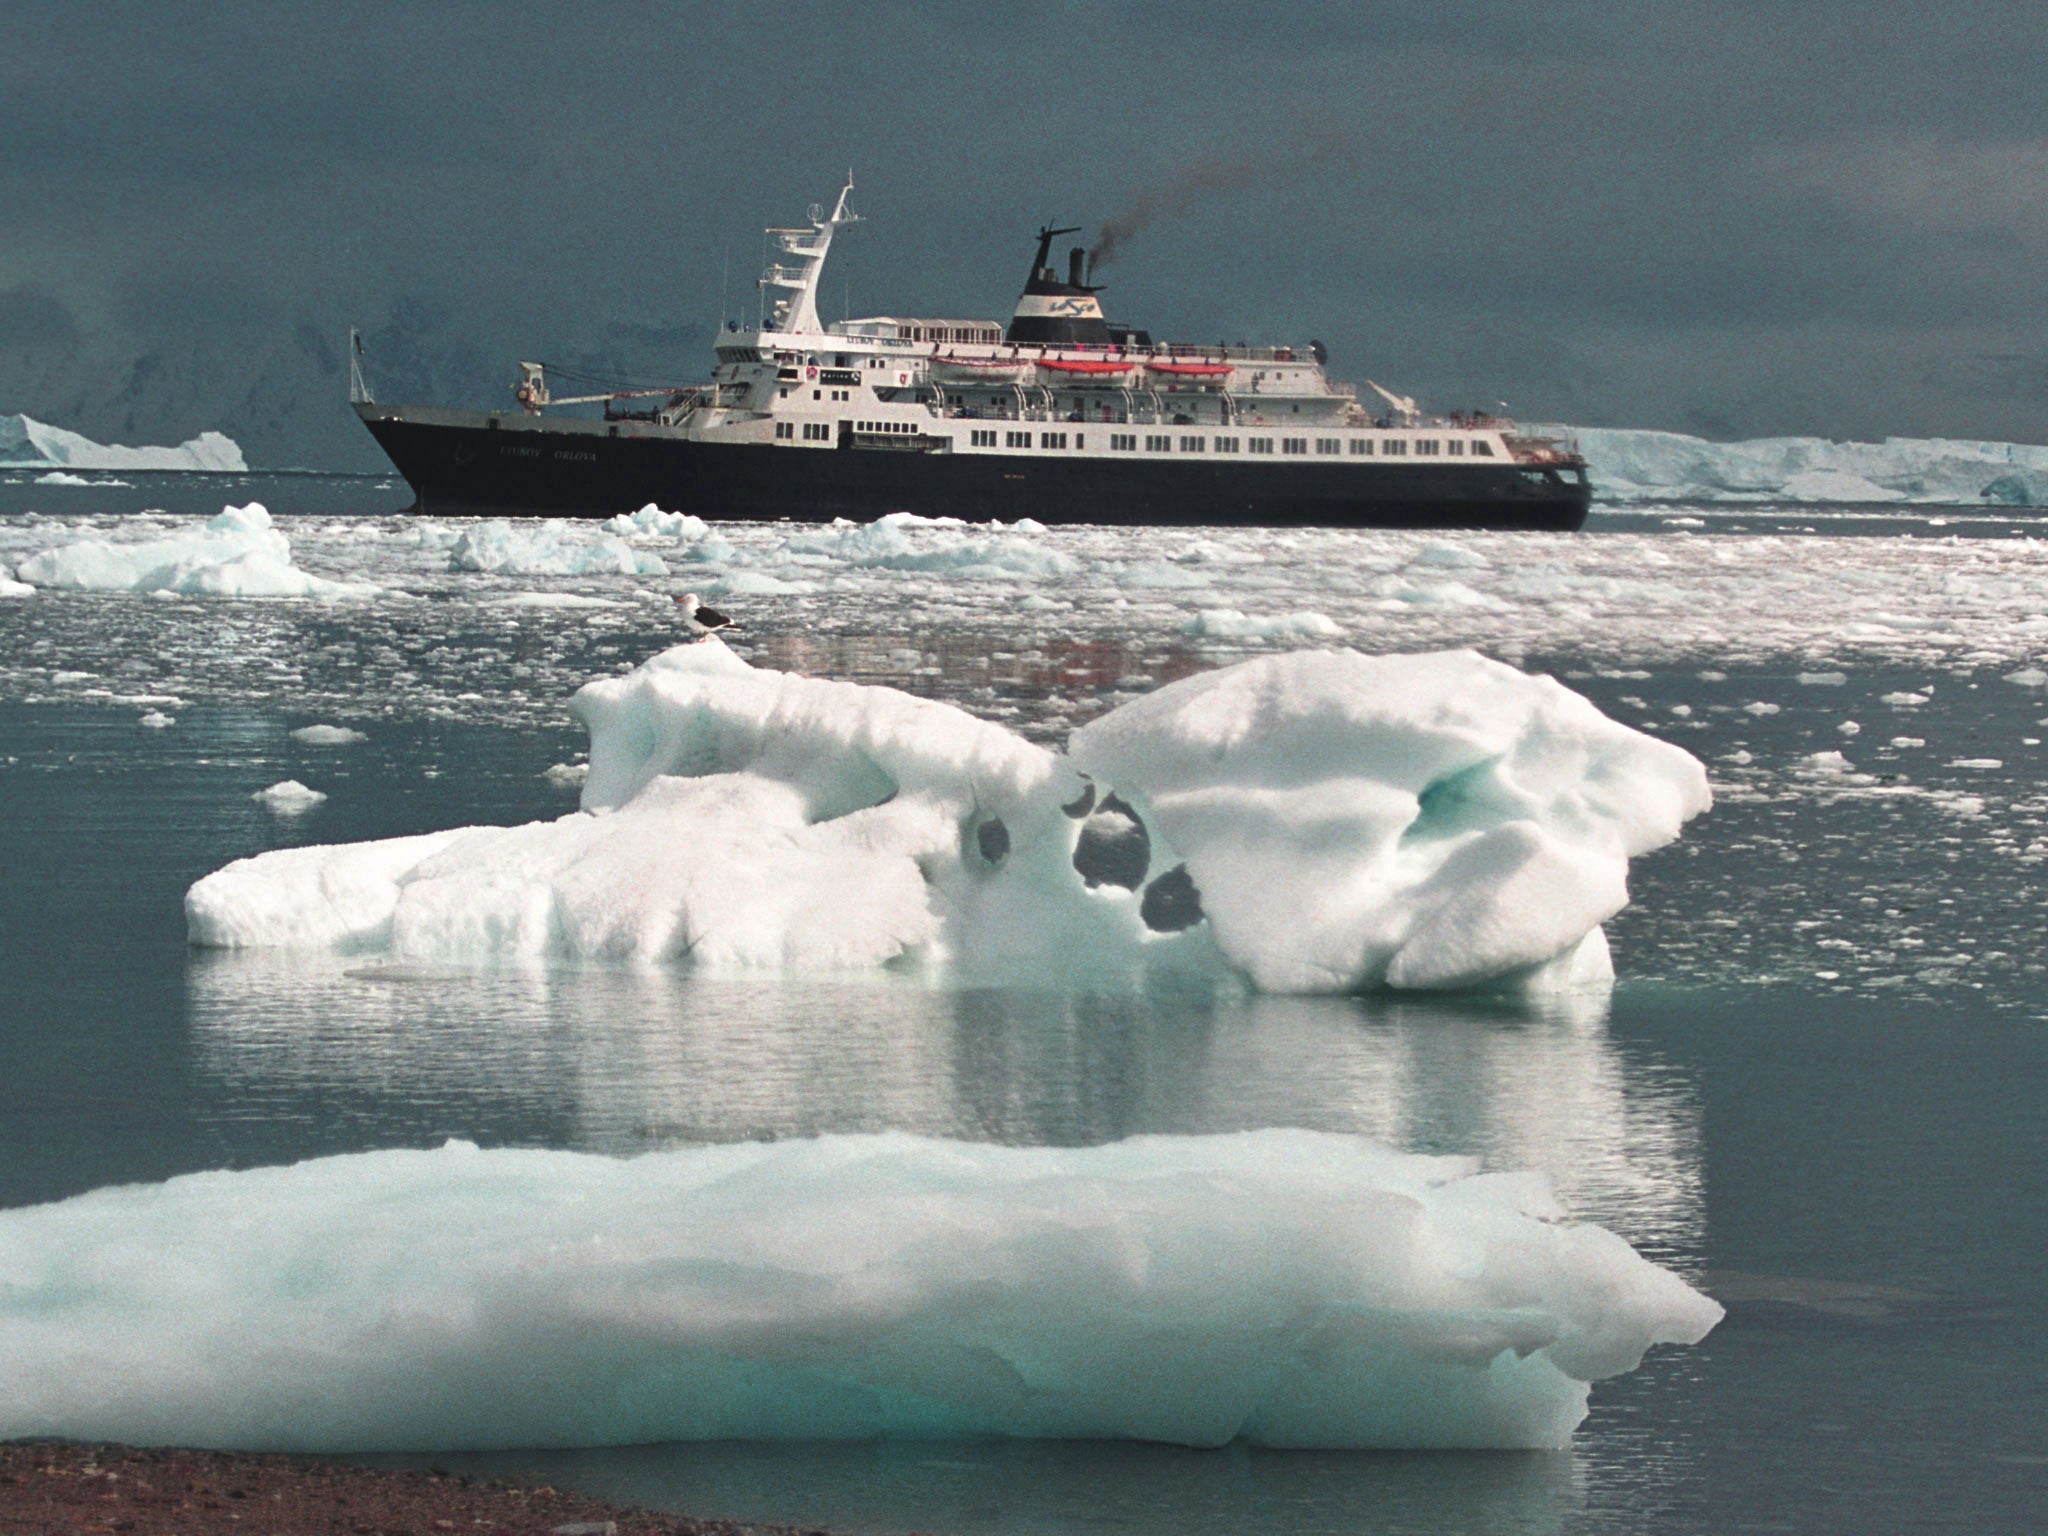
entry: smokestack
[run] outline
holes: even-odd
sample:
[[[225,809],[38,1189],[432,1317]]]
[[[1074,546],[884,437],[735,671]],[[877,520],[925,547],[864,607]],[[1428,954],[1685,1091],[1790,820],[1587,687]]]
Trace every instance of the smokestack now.
[[[1072,286],[1078,287],[1083,285],[1083,267],[1085,252],[1083,248],[1078,246],[1070,249],[1069,274],[1068,282]]]

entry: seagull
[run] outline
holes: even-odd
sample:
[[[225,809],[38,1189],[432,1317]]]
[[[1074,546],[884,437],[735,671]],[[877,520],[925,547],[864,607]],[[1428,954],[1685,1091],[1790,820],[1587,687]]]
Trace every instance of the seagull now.
[[[691,592],[673,599],[682,611],[685,624],[693,640],[700,640],[722,629],[740,627],[737,621],[722,613],[708,607],[700,606],[697,593]]]

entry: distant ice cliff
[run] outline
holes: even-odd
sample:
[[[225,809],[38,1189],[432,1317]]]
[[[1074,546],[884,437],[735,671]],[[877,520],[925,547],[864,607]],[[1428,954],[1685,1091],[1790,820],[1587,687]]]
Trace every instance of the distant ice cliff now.
[[[89,469],[94,470],[173,470],[241,473],[248,468],[238,444],[220,432],[207,431],[175,447],[132,447],[100,444],[76,432],[46,424],[22,414],[0,415],[0,467]]]
[[[2048,506],[2048,446],[1942,439],[1889,438],[1878,443],[1838,442],[1816,437],[1781,437],[1722,443],[1671,432],[1624,429],[1568,429],[1588,460],[1597,499],[1605,502],[1684,501],[1786,501],[1808,503],[1907,503]]]

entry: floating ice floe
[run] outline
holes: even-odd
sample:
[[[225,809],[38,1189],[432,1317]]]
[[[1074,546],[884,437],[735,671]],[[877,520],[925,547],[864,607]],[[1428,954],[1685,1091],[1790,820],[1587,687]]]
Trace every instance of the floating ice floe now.
[[[996,532],[967,531],[957,520],[924,518],[908,513],[894,513],[868,524],[836,524],[828,529],[796,535],[786,542],[782,552],[788,556],[841,563],[859,568],[949,572],[980,579],[1048,579],[1077,573],[1082,567],[1075,557],[1037,542],[1025,535],[1045,533],[1044,526],[1024,520]]]
[[[369,584],[328,580],[310,574],[293,565],[290,544],[260,502],[229,508],[204,523],[165,537],[121,543],[95,539],[41,551],[20,561],[16,575],[35,586],[78,590],[155,592],[224,597],[366,598],[379,592]]]
[[[323,723],[304,726],[289,731],[289,738],[300,745],[323,747],[345,746],[360,743],[368,740],[366,733],[352,728]]]
[[[1323,613],[1305,611],[1264,617],[1249,615],[1236,609],[1204,609],[1182,624],[1182,633],[1196,637],[1230,640],[1297,638],[1336,638],[1342,634],[1341,627]]]
[[[653,536],[678,540],[701,540],[707,535],[708,527],[702,519],[693,515],[665,511],[651,502],[634,513],[614,515],[602,525],[608,532],[624,537],[635,536]]]
[[[1718,443],[1678,433],[1620,429],[1563,429],[1576,439],[1589,462],[1589,475],[1601,500],[1728,500],[1827,503],[1979,503],[2020,506],[2048,506],[2048,447],[1994,442],[1898,438],[1872,443],[1789,437]]]
[[[464,529],[449,553],[449,568],[455,570],[514,575],[565,575],[613,574],[662,576],[670,572],[665,560],[651,551],[637,550],[617,535],[580,526],[548,522],[518,525],[496,518]]]
[[[180,470],[243,473],[248,469],[240,449],[232,440],[219,432],[206,432],[176,447],[130,447],[97,443],[81,434],[34,420],[26,415],[0,415],[0,466],[51,466],[63,469],[120,470]]]
[[[0,565],[0,598],[18,598],[32,596],[36,590],[33,585],[13,579],[5,574],[5,567]]]
[[[194,885],[185,902],[192,942],[216,947],[319,946],[454,963],[549,960],[688,964],[714,970],[837,970],[909,963],[969,975],[1179,968],[1243,976],[1270,991],[1574,985],[1612,977],[1600,925],[1625,904],[1628,859],[1667,842],[1710,801],[1704,768],[1683,750],[1615,723],[1563,686],[1464,651],[1398,658],[1321,651],[1272,656],[1178,681],[1075,732],[1064,756],[952,707],[900,692],[753,669],[715,640],[672,648],[625,676],[588,683],[570,705],[591,736],[580,813],[523,826],[469,828],[386,842],[278,851],[235,862]]]
[[[324,792],[316,791],[295,780],[286,780],[272,785],[250,797],[277,815],[294,816],[303,813],[329,798]]]
[[[1396,1154],[1343,1135],[1275,1129],[1234,1135],[1141,1138],[1097,1148],[1014,1148],[886,1134],[671,1150],[625,1159],[543,1150],[384,1151],[101,1190],[51,1205],[0,1212],[0,1435],[322,1452],[628,1444],[695,1439],[1001,1435],[1308,1447],[1548,1448],[1562,1446],[1586,1411],[1589,1382],[1634,1368],[1651,1344],[1698,1342],[1723,1310],[1601,1228],[1569,1223],[1539,1174],[1479,1173],[1471,1160]]]

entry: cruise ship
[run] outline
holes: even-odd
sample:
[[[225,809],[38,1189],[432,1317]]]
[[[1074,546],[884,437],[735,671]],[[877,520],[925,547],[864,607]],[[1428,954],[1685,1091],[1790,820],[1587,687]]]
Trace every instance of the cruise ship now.
[[[350,402],[414,492],[418,512],[607,516],[649,505],[719,520],[868,520],[894,512],[1052,524],[1401,527],[1572,530],[1583,525],[1592,495],[1583,458],[1570,443],[1483,413],[1424,414],[1410,398],[1368,382],[1372,403],[1326,376],[1323,344],[1260,347],[1166,343],[1107,317],[1079,246],[1059,271],[1053,243],[1074,229],[1041,228],[1028,276],[1009,322],[882,316],[822,323],[817,309],[821,275],[836,234],[852,222],[850,177],[829,213],[815,204],[804,227],[772,230],[755,327],[726,321],[708,383],[555,398],[542,363],[523,363],[511,405],[496,411],[378,404],[365,386],[360,342],[352,344]]]

